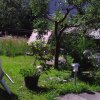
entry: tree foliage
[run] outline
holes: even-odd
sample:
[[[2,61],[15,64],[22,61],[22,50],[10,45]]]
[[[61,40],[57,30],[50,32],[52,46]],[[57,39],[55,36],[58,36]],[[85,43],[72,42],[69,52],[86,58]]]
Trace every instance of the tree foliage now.
[[[14,29],[26,28],[30,28],[31,26],[31,11],[28,5],[25,5],[23,0],[0,0],[0,27],[1,31],[3,29],[5,30],[9,28]]]
[[[47,19],[46,18],[47,14],[49,13],[48,10],[49,9],[48,6],[48,0],[30,0],[30,6],[32,10],[33,20],[33,28],[35,28],[39,30],[37,31],[42,31],[48,29],[49,25],[49,23]]]
[[[39,16],[43,15],[43,16],[47,14],[48,12],[48,0],[30,0],[30,5],[32,9],[33,12],[31,12],[35,15],[33,16]]]
[[[60,48],[61,36],[62,38],[63,33],[65,30],[73,27],[77,27],[81,29],[82,31],[83,29],[83,33],[85,33],[87,29],[94,28],[98,28],[100,25],[99,21],[100,19],[100,10],[98,6],[100,5],[100,1],[98,0],[31,0],[31,5],[32,11],[36,18],[38,19],[39,17],[48,19],[50,21],[54,24],[54,28],[55,42],[56,40],[55,45],[55,68],[59,69],[58,68],[58,60]],[[50,5],[46,5],[49,3],[54,4],[55,7],[53,8],[54,10],[51,15],[47,13],[49,10],[48,6]],[[45,10],[44,8],[45,6]]]

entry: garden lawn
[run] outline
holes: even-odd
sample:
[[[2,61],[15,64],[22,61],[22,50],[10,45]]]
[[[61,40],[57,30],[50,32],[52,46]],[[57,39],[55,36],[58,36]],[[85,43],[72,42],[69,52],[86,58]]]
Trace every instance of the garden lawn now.
[[[34,66],[33,66],[34,58],[33,56],[20,56],[12,57],[0,56],[0,57],[2,60],[2,67],[5,72],[11,77],[14,82],[14,84],[10,83],[10,82],[5,76],[4,79],[5,81],[10,90],[11,90],[12,94],[11,96],[8,95],[1,85],[0,86],[0,100],[52,100],[59,96],[60,95],[73,92],[78,92],[76,93],[83,92],[89,90],[96,90],[100,91],[100,86],[90,85],[80,81],[78,81],[78,85],[76,86],[74,86],[72,77],[71,79],[70,76],[70,72],[66,71],[59,71],[52,69],[42,74],[39,81],[39,86],[41,87],[39,91],[35,91],[29,90],[25,87],[24,81],[24,77],[21,75],[20,70],[25,68],[25,69],[30,67],[36,67]]]
[[[28,98],[33,98],[33,94],[27,90],[27,89],[24,84],[24,77],[22,77],[22,75],[20,73],[20,69],[25,68],[31,66],[32,66],[32,64],[34,60],[35,59],[31,56],[32,57],[27,56],[23,56],[13,57],[0,56],[0,57],[2,60],[2,69],[11,77],[14,82],[14,84],[10,83],[10,82],[5,76],[4,79],[6,81],[7,85],[13,94],[14,94],[12,98],[10,99],[14,100],[12,99],[27,100],[31,100]],[[5,97],[0,91],[0,100],[9,100],[7,99],[9,96],[6,98],[6,95]],[[3,87],[1,86],[0,86],[1,89]],[[5,93],[4,90],[3,93]]]
[[[32,67],[33,67],[34,57],[30,56],[20,56],[14,57],[0,56],[0,57],[2,60],[2,69],[11,77],[14,82],[14,84],[10,83],[10,82],[5,76],[4,79],[5,81],[10,90],[13,94],[12,96],[7,95],[7,94],[1,85],[0,86],[0,100],[9,100],[7,99],[12,100],[34,100],[32,99],[37,100],[52,100],[53,97],[56,97],[54,96],[58,94],[55,92],[58,92],[54,90],[54,87],[52,87],[52,83],[53,85],[55,81],[53,82],[52,82],[53,80],[50,81],[50,84],[46,83],[45,84],[45,80],[44,82],[45,78],[49,78],[47,77],[48,75],[43,74],[42,78],[41,76],[40,79],[41,81],[39,83],[40,85],[44,87],[44,86],[48,88],[44,88],[40,91],[36,92],[28,90],[25,86],[24,81],[24,77],[20,74],[20,70],[24,68],[26,69],[27,68],[31,66]],[[55,72],[51,74],[52,77],[56,75],[58,75],[58,73],[54,71],[52,72]]]

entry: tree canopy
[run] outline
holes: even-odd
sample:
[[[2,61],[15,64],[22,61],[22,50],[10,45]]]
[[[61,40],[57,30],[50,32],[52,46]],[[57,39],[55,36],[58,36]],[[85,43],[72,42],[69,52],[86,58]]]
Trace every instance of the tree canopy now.
[[[0,30],[4,29],[2,30],[7,30],[8,28],[15,29],[19,29],[23,28],[26,29],[24,28],[29,29],[31,28],[31,11],[29,5],[25,5],[27,4],[23,1],[25,0],[0,0]]]
[[[30,0],[31,7],[32,11],[32,14],[37,18],[35,19],[43,18],[47,19],[53,23],[54,31],[56,41],[55,48],[56,46],[55,61],[55,68],[58,68],[58,60],[60,48],[60,41],[64,31],[69,28],[76,27],[78,27],[82,29],[82,30],[86,30],[92,28],[98,28],[100,25],[100,10],[98,6],[100,5],[100,1],[98,0]],[[54,11],[50,13],[50,9],[49,9],[50,8]],[[52,9],[53,6],[52,5],[54,5],[54,8]],[[50,4],[51,3],[51,6]],[[39,20],[38,21],[39,23]]]

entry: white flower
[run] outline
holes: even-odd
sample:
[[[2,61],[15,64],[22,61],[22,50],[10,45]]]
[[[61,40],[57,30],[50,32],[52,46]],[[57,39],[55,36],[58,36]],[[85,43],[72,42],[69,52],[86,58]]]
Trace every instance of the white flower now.
[[[41,69],[44,68],[40,65],[39,65],[35,68],[37,69]]]
[[[41,73],[43,70],[43,66],[40,65],[36,67],[37,71],[37,73]]]

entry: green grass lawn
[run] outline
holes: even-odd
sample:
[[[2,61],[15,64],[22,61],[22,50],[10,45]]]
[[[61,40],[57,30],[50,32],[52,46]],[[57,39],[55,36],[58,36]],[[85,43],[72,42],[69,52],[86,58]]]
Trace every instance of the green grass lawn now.
[[[17,97],[18,95],[18,99],[23,100],[29,100],[27,99],[31,100],[28,98],[33,98],[33,94],[27,90],[27,89],[24,85],[24,77],[22,77],[22,75],[20,73],[20,69],[25,68],[31,66],[32,66],[32,65],[34,58],[32,57],[21,56],[12,58],[12,57],[1,56],[0,58],[2,59],[2,69],[11,77],[14,82],[14,84],[11,84],[5,76],[5,80],[8,86],[12,93],[16,95]],[[7,100],[6,97],[1,97],[2,99],[0,100]]]
[[[39,92],[28,90],[25,86],[24,82],[24,78],[20,73],[20,69],[24,68],[28,68],[30,65],[31,67],[34,61],[34,57],[30,56],[24,56],[10,57],[2,56],[0,57],[2,60],[2,69],[11,77],[14,82],[14,84],[10,83],[10,82],[5,76],[4,79],[6,82],[6,83],[13,94],[12,96],[7,95],[7,94],[4,89],[0,85],[1,90],[0,95],[0,99],[3,100],[8,100],[8,98],[12,100],[34,100],[32,99],[37,100],[53,100],[51,99],[58,95],[57,90],[54,88],[58,86],[55,83],[55,81],[48,81],[50,80],[45,81],[46,78],[47,80],[50,74],[50,78],[51,77],[55,76],[58,77],[58,75],[62,75],[63,73],[61,72],[59,73],[55,71],[51,73],[49,70],[49,72],[45,74],[45,72],[40,78],[39,84],[42,88],[41,91],[37,91]],[[66,74],[64,71],[65,75],[66,77]],[[53,85],[54,83],[55,85]]]
[[[70,72],[66,71],[57,71],[53,69],[50,70],[45,73],[42,74],[39,80],[39,85],[41,88],[41,90],[37,91],[28,90],[25,86],[24,81],[24,77],[20,74],[20,70],[24,68],[26,68],[33,67],[34,57],[30,56],[20,56],[12,57],[0,56],[0,57],[2,60],[2,67],[5,72],[11,77],[14,82],[14,84],[10,83],[10,82],[5,76],[4,79],[7,85],[11,91],[12,92],[12,96],[9,96],[0,84],[0,100],[54,100],[54,98],[62,94],[64,94],[72,92],[80,92],[90,90],[99,90],[100,92],[100,86],[94,86],[96,85],[89,86],[91,85],[79,81],[77,87],[73,85],[73,80],[70,79],[67,83],[67,80],[65,83],[63,80],[68,78],[70,76]]]

